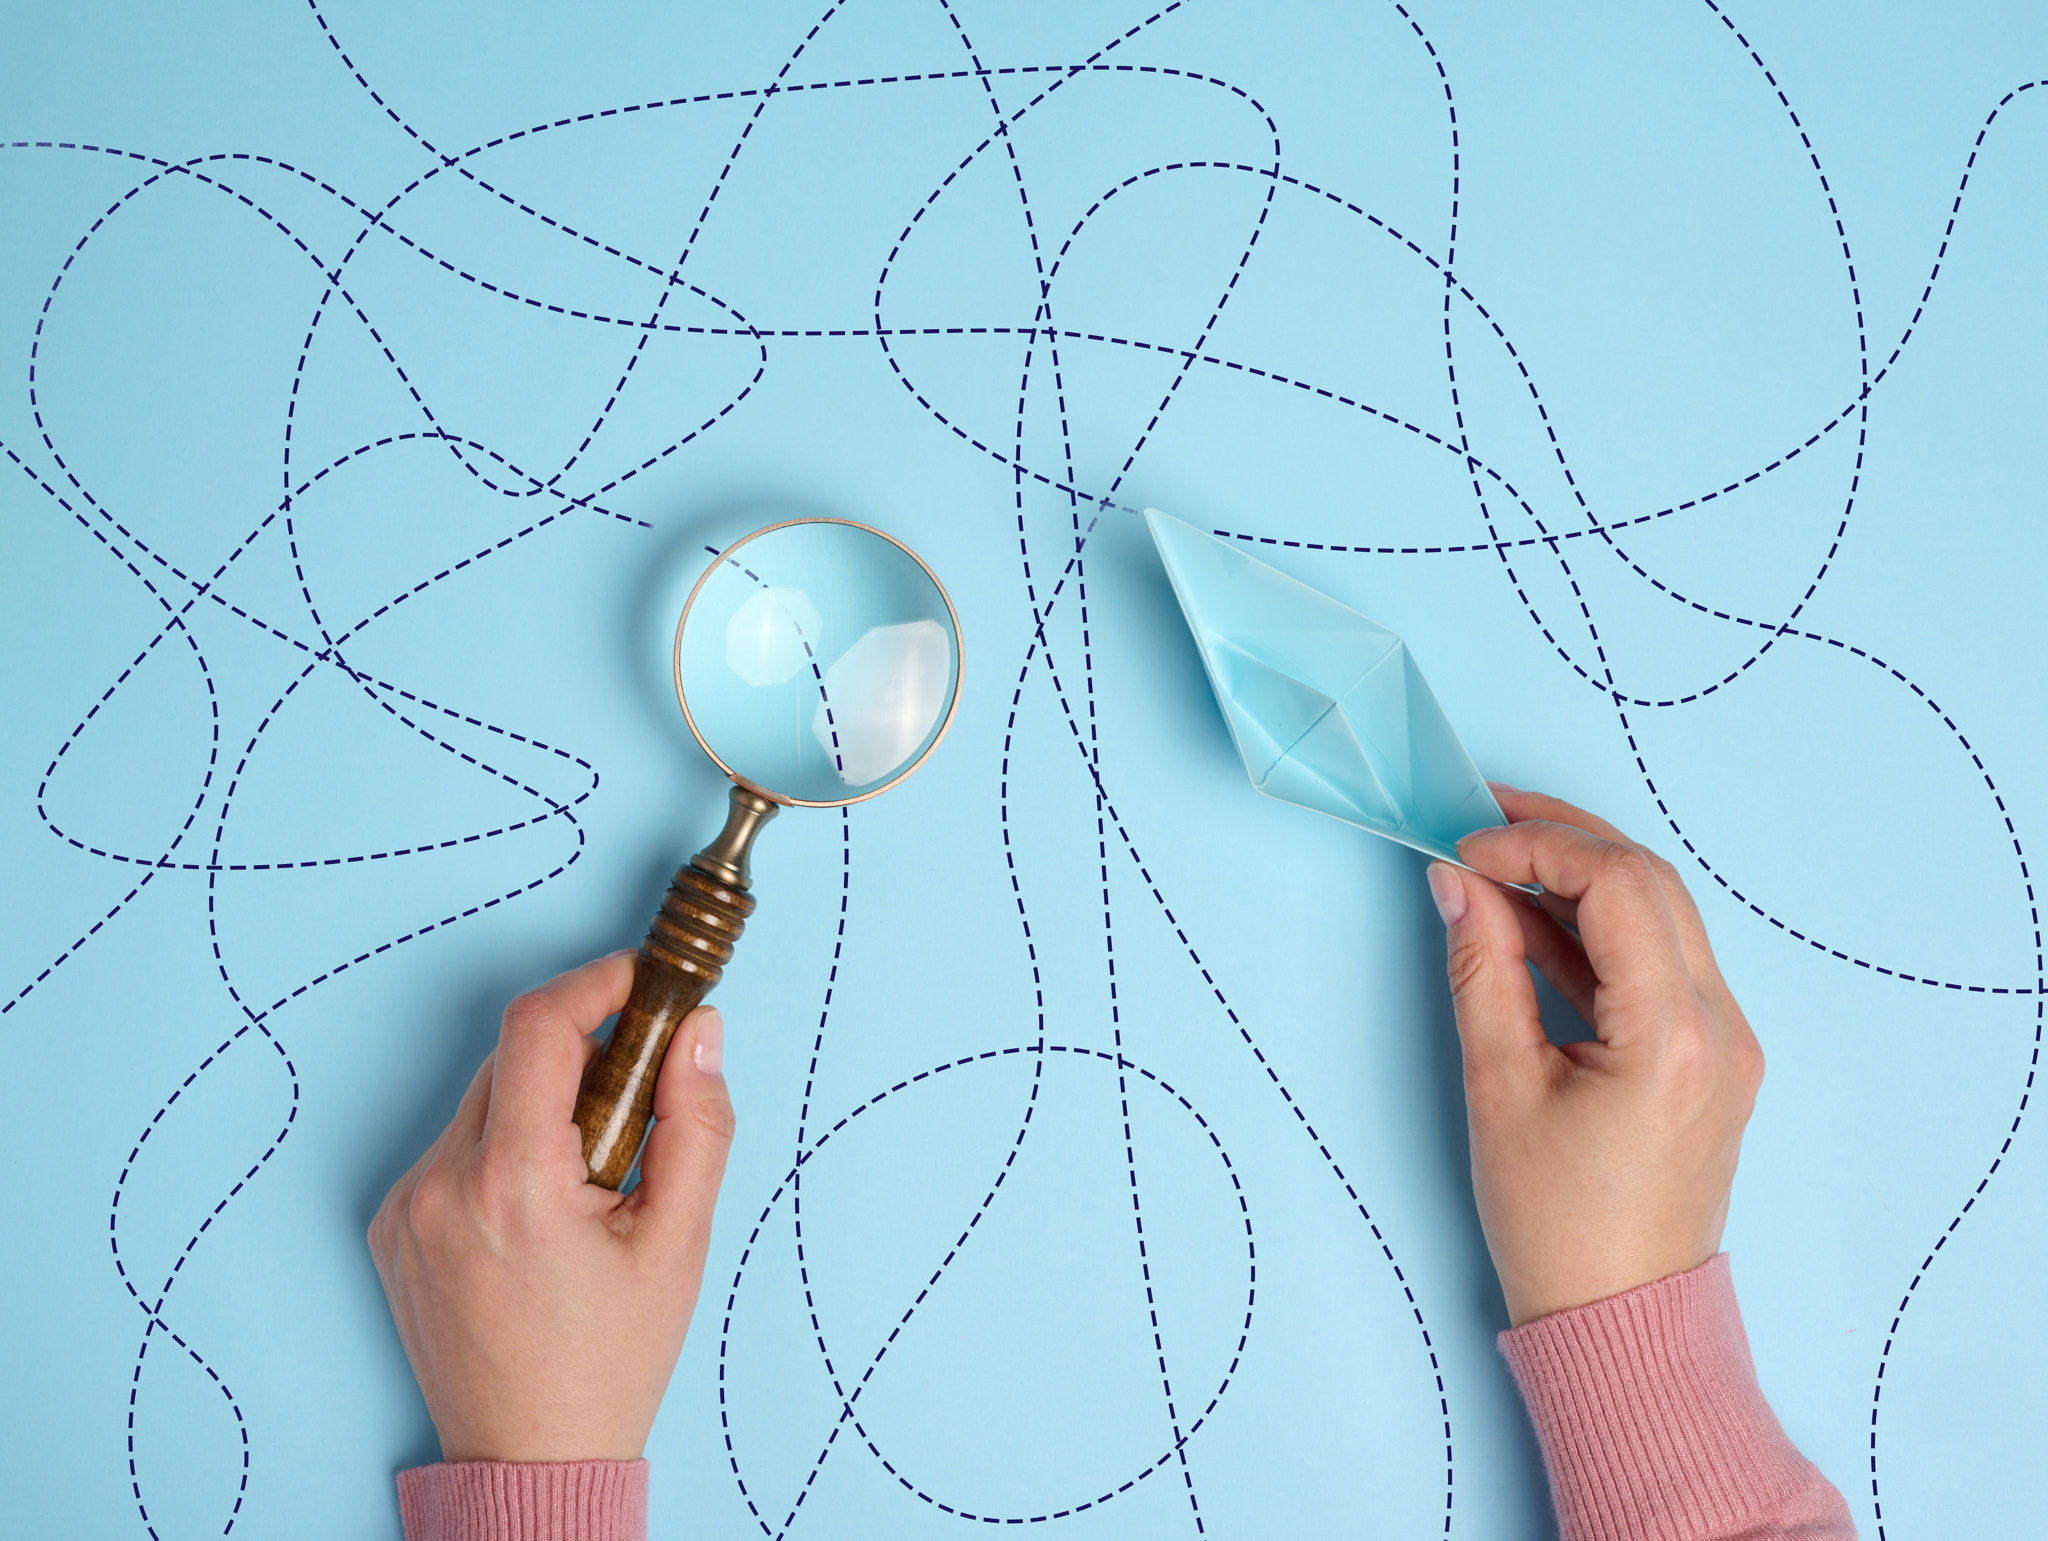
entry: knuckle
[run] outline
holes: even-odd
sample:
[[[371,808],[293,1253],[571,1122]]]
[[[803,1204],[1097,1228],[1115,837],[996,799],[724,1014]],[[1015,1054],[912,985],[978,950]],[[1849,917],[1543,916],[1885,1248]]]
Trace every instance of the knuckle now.
[[[553,1003],[543,991],[535,990],[518,995],[507,1006],[503,1015],[503,1026],[509,1033],[522,1034],[544,1029],[552,1023],[555,1014]]]
[[[1679,868],[1671,861],[1658,853],[1645,850],[1654,879],[1660,884],[1674,913],[1699,919],[1697,905]]]
[[[1656,859],[1644,848],[1624,843],[1610,842],[1603,856],[1603,873],[1638,887],[1657,885]]]
[[[1653,876],[1666,885],[1683,890],[1685,885],[1679,871],[1673,863],[1655,851],[1644,847],[1640,848]]]
[[[1739,1101],[1746,1110],[1755,1100],[1765,1075],[1764,1052],[1752,1033],[1738,1019],[1731,1034],[1725,1025],[1717,1027],[1708,1009],[1686,1011],[1668,1036],[1663,1055],[1664,1074],[1673,1093],[1686,1101]]]
[[[1467,938],[1456,943],[1449,949],[1447,956],[1447,974],[1454,1001],[1468,998],[1486,973],[1487,959],[1485,948],[1479,940]]]
[[[1642,847],[1609,841],[1601,855],[1598,867],[1589,888],[1604,887],[1633,910],[1639,911],[1646,906],[1656,910],[1669,908],[1668,890],[1659,870],[1659,859]]]
[[[1766,1057],[1761,1046],[1752,1034],[1745,1034],[1737,1049],[1736,1060],[1740,1083],[1747,1096],[1752,1099],[1759,1093],[1766,1075]]]
[[[694,1100],[687,1113],[691,1128],[700,1136],[717,1145],[730,1146],[736,1132],[736,1117],[729,1099],[721,1097],[707,1097]]]
[[[443,1169],[431,1164],[418,1178],[406,1200],[405,1209],[406,1224],[415,1235],[425,1238],[438,1237],[448,1224],[453,1203],[452,1184]]]

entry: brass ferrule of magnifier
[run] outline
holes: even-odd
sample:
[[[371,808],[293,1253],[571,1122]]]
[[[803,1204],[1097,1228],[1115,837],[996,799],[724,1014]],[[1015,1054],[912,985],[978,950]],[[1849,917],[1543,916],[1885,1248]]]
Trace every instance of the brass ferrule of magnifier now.
[[[757,791],[736,782],[730,789],[726,822],[718,837],[691,858],[690,866],[707,876],[741,890],[751,888],[750,858],[753,844],[758,834],[779,811],[779,804]]]
[[[677,625],[674,666],[678,702],[690,732],[705,752],[732,780],[724,826],[719,835],[677,870],[638,952],[633,987],[608,1043],[587,1069],[574,1111],[590,1182],[616,1191],[629,1179],[653,1116],[654,1091],[668,1048],[686,1018],[718,983],[755,908],[750,860],[755,839],[784,806],[833,807],[864,801],[895,785],[925,762],[949,727],[958,704],[962,648],[957,613],[931,568],[892,535],[846,519],[790,520],[755,532],[721,552],[690,592]],[[943,606],[952,662],[951,691],[942,718],[914,758],[881,781],[842,797],[767,790],[745,776],[713,748],[684,688],[683,635],[712,575],[729,567],[766,586],[745,563],[760,565],[771,538],[802,526],[837,526],[865,532],[900,570],[903,557],[922,570]],[[741,560],[735,554],[756,541],[764,543]],[[820,688],[830,669],[821,663]]]

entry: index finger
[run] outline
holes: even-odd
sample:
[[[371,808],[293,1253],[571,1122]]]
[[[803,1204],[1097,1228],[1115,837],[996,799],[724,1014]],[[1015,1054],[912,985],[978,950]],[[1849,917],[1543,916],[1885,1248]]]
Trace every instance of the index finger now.
[[[1599,982],[1595,995],[1616,991],[1625,999],[1653,999],[1693,988],[1672,912],[1651,857],[1638,847],[1565,824],[1533,819],[1468,835],[1458,846],[1460,858],[1477,872],[1504,883],[1541,883],[1545,890],[1576,902],[1580,939]]]
[[[502,1022],[482,1140],[485,1155],[515,1158],[548,1154],[558,1147],[575,1152],[573,1112],[586,1060],[585,1040],[625,1004],[634,978],[634,959],[629,951],[594,960],[557,977],[515,999],[507,1008]]]
[[[1677,927],[1686,962],[1696,981],[1718,976],[1705,924],[1697,905],[1676,868],[1649,851]],[[1490,783],[1504,812],[1511,821],[1543,820],[1574,826],[1620,844],[1641,845],[1604,819],[1559,798]],[[1576,925],[1576,917],[1561,913],[1559,918]],[[1553,913],[1568,906],[1558,905]]]

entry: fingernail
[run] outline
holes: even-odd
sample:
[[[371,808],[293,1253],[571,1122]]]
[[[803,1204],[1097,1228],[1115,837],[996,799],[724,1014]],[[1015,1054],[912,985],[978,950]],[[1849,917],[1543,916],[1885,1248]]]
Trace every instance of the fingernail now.
[[[637,954],[637,947],[625,947],[606,954],[607,959]]]
[[[1512,784],[1497,780],[1489,780],[1488,785],[1494,792],[1499,793],[1504,792],[1518,795],[1522,789]]]
[[[722,1016],[715,1007],[701,1009],[693,1053],[693,1062],[700,1072],[709,1075],[721,1074],[723,1037]]]
[[[1456,924],[1466,912],[1467,900],[1462,881],[1455,869],[1443,862],[1434,862],[1428,868],[1427,877],[1431,893],[1443,921],[1447,927]]]

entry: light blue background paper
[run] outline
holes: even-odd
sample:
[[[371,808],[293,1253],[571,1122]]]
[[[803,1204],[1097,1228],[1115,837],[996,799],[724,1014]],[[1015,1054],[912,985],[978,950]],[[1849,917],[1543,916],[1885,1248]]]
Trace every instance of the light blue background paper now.
[[[876,803],[779,819],[758,852],[760,912],[722,996],[741,1126],[695,1328],[652,1442],[658,1535],[959,1537],[972,1514],[1088,1537],[1546,1534],[1541,1472],[1491,1339],[1503,1315],[1472,1214],[1439,936],[1414,854],[1251,793],[1136,509],[1151,503],[1232,538],[1403,635],[1482,769],[1598,808],[1681,863],[1771,1058],[1727,1232],[1762,1377],[1793,1436],[1887,1537],[2018,1533],[2039,1504],[2043,1177],[2031,1088],[2044,998],[2035,888],[2048,762],[2041,690],[2048,20],[2029,6],[1040,5],[851,2],[841,7],[17,6],[0,52],[0,395],[7,1094],[0,1529],[24,1537],[393,1536],[392,1472],[435,1449],[361,1240],[375,1201],[443,1122],[515,990],[641,933],[668,869],[716,828],[723,793],[667,695],[667,632],[702,553],[778,516],[829,513],[889,528],[943,574],[963,617],[967,695],[933,762]]]

